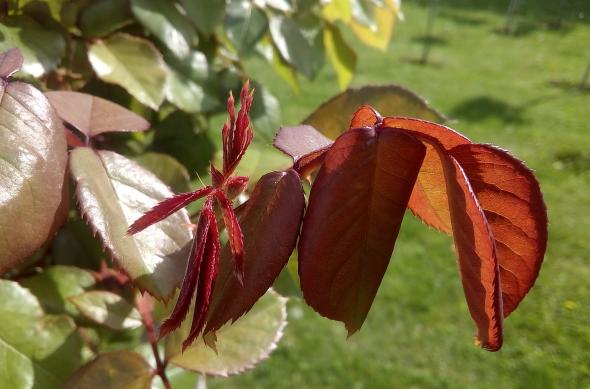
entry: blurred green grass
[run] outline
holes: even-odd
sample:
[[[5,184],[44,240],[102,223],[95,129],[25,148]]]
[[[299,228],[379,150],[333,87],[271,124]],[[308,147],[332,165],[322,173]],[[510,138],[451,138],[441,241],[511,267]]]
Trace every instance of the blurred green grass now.
[[[514,314],[505,323],[505,345],[499,353],[486,352],[473,345],[474,328],[465,303],[450,239],[422,225],[410,215],[406,215],[390,266],[362,331],[347,340],[343,325],[320,317],[300,301],[290,301],[290,322],[278,349],[261,366],[239,377],[207,380],[211,388],[253,387],[258,388],[352,388],[427,387],[589,388],[590,384],[590,264],[588,240],[590,228],[590,93],[562,86],[578,82],[590,57],[590,3],[570,1],[561,30],[552,30],[555,20],[555,3],[521,2],[514,36],[497,33],[504,24],[504,1],[443,1],[434,27],[436,38],[428,65],[418,65],[428,9],[417,2],[403,2],[405,21],[398,24],[389,50],[384,54],[355,43],[360,62],[352,85],[395,83],[408,87],[429,100],[432,105],[457,121],[451,125],[475,141],[496,144],[511,151],[536,171],[546,200],[550,222],[550,239],[544,264],[535,287]],[[280,99],[284,125],[298,123],[320,103],[338,92],[336,77],[327,66],[315,82],[302,82],[302,93],[297,95],[263,63],[254,59],[247,62],[248,70]]]

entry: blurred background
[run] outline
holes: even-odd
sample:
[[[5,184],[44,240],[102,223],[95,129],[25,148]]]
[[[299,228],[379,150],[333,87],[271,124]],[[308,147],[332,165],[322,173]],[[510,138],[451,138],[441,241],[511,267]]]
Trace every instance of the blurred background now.
[[[209,1],[180,1],[197,27],[198,42],[188,39],[188,48],[166,41],[166,25],[177,16],[162,1],[100,1],[20,1],[24,11],[10,14],[11,0],[1,9],[0,48],[22,47],[26,62],[20,76],[45,89],[75,89],[112,99],[149,119],[154,129],[146,133],[121,134],[106,140],[104,146],[133,157],[151,169],[158,169],[149,155],[164,154],[180,162],[180,173],[170,182],[177,191],[198,185],[210,160],[216,158],[227,90],[237,92],[243,79],[252,78],[257,89],[254,107],[255,140],[240,170],[255,177],[289,161],[270,146],[278,125],[298,125],[320,104],[350,86],[396,84],[412,90],[448,119],[446,123],[475,141],[494,144],[509,150],[537,173],[547,206],[550,224],[547,254],[536,285],[514,314],[505,321],[505,340],[502,350],[492,354],[473,345],[474,327],[466,306],[450,238],[428,228],[407,213],[390,264],[364,327],[348,340],[343,325],[320,317],[295,296],[288,303],[289,324],[275,352],[255,369],[235,377],[206,379],[210,388],[388,388],[393,387],[506,388],[590,388],[590,258],[588,254],[590,216],[590,0],[404,0],[400,10],[397,1],[358,1],[373,8],[389,4],[391,34],[380,40],[361,30],[372,26],[350,27],[335,10],[320,23],[304,11],[309,2],[316,9],[321,6],[312,1],[231,1],[220,11]],[[61,245],[52,252],[56,263],[96,268],[102,255],[92,243],[80,243],[80,222],[74,220],[57,236]],[[320,28],[331,29],[336,48],[325,45],[326,54],[316,55],[312,30]],[[102,71],[114,67],[110,60],[151,76],[132,85],[123,76]],[[195,387],[196,374],[171,375],[176,388]],[[307,44],[293,37],[290,19],[292,11]],[[394,113],[409,114],[401,101]],[[284,294],[297,294],[281,283]],[[173,80],[164,87],[163,74]]]

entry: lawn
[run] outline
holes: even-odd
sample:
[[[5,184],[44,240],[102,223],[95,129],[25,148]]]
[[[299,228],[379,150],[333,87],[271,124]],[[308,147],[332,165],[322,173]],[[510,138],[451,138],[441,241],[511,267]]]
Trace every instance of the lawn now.
[[[456,121],[451,125],[476,141],[496,144],[510,150],[536,171],[546,200],[550,222],[550,239],[544,264],[536,285],[517,311],[505,323],[505,340],[503,350],[492,354],[473,346],[474,325],[469,317],[449,237],[438,234],[407,214],[389,267],[371,311],[361,331],[347,340],[343,325],[320,317],[299,300],[289,302],[289,325],[277,350],[255,370],[234,378],[208,380],[210,387],[303,388],[476,387],[530,387],[589,388],[590,380],[590,258],[588,254],[590,223],[590,94],[567,86],[580,80],[590,57],[590,2],[569,0],[562,29],[550,29],[557,17],[554,8],[561,2],[521,1],[513,36],[499,33],[508,1],[443,1],[434,28],[436,37],[428,65],[418,65],[428,8],[414,1],[403,2],[405,21],[398,24],[390,48],[385,54],[355,43],[360,62],[352,85],[395,83],[410,88],[430,101],[435,107]],[[247,69],[280,99],[284,124],[297,124],[323,100],[338,92],[335,75],[327,67],[314,82],[302,82],[303,93],[297,95],[262,62],[250,60]]]

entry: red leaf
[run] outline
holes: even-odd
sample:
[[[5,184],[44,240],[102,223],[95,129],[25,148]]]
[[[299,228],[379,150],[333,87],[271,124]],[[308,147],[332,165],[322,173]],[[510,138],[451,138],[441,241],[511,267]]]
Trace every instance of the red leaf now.
[[[407,203],[425,152],[424,146],[414,138],[396,129],[355,128],[350,130],[339,137],[328,152],[312,188],[299,244],[299,271],[302,290],[307,303],[324,316],[344,322],[350,335],[360,328],[367,315],[390,259]]]
[[[281,127],[273,142],[274,146],[286,154],[292,157],[295,162],[304,156],[325,148],[333,143],[333,141],[326,137],[315,129],[314,127],[307,125],[301,125],[294,127]]]
[[[244,176],[235,176],[229,178],[226,183],[226,193],[229,199],[233,199],[243,192],[248,186],[249,178]]]
[[[193,192],[182,193],[175,195],[160,202],[138,219],[128,228],[127,233],[131,235],[135,234],[160,221],[166,218],[192,202],[211,193],[214,189],[208,186]]]
[[[230,247],[234,258],[236,274],[241,283],[243,279],[243,273],[244,269],[243,258],[243,248],[244,244],[242,232],[236,216],[234,212],[232,204],[222,192],[217,192],[216,195],[217,200],[221,208],[224,222],[229,238]]]
[[[223,150],[223,174],[227,177],[233,172],[243,156],[252,139],[253,134],[248,115],[253,99],[253,90],[249,91],[249,80],[244,85],[241,92],[241,106],[237,116],[235,118],[234,100],[232,94],[228,99],[227,106],[229,117],[229,122],[225,124],[222,130]]]
[[[547,243],[547,215],[539,185],[532,172],[519,161],[504,151],[488,145],[467,144],[454,147],[450,153],[458,161],[465,172],[490,225],[495,240],[500,270],[504,314],[506,318],[517,306],[534,284],[541,266]]]
[[[151,126],[144,118],[134,113],[119,105],[98,97],[84,93],[68,91],[50,91],[45,93],[60,118],[74,127],[87,136],[92,137],[105,132],[119,132],[142,131],[147,129]]]
[[[440,159],[437,152],[433,146],[427,143],[426,155],[409,202],[409,209],[425,223],[447,234],[451,234],[452,229],[443,170]],[[441,146],[447,150],[460,144],[471,143],[468,139],[450,128],[434,123],[422,120],[398,117],[385,117],[383,121],[383,126],[387,127],[404,129],[418,135],[426,135],[437,139]]]
[[[190,333],[183,343],[183,352],[196,339],[203,329],[210,305],[212,292],[216,278],[218,273],[220,252],[218,229],[214,213],[210,211],[207,215],[210,220],[210,232],[206,240],[204,259],[200,269],[193,318]]]
[[[367,105],[362,105],[353,115],[349,128],[374,127],[378,123],[382,122],[383,119],[379,113],[372,107]]]
[[[204,207],[200,215],[196,233],[193,241],[185,274],[177,301],[173,310],[168,319],[164,321],[160,329],[159,338],[162,338],[179,327],[186,316],[190,307],[191,301],[197,286],[202,262],[205,255],[205,248],[210,234],[211,216],[213,212],[211,208]]]
[[[295,246],[305,205],[303,191],[298,175],[295,171],[289,170],[284,172],[274,172],[264,175],[257,184],[249,200],[237,210],[239,220],[244,236],[244,279],[242,285],[236,277],[229,247],[226,245],[222,251],[219,274],[214,290],[212,303],[205,331],[205,339],[213,346],[214,332],[230,320],[235,321],[251,308],[258,299],[267,291],[286,264]]]
[[[24,61],[21,51],[17,48],[11,48],[1,53],[0,54],[0,78],[6,79],[11,76],[16,72],[21,69]]]

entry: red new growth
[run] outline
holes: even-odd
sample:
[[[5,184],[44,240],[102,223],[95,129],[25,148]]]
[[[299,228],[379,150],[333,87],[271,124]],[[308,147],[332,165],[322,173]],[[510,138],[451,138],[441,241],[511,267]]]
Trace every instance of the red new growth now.
[[[231,176],[251,142],[253,134],[248,115],[253,99],[253,90],[249,91],[249,82],[246,82],[241,92],[241,106],[236,118],[233,97],[230,92],[227,106],[229,117],[222,130],[223,146],[223,170],[219,171],[211,163],[210,170],[213,184],[192,192],[179,194],[164,200],[143,215],[128,228],[128,234],[136,234],[200,198],[206,197],[199,219],[185,275],[175,307],[169,318],[161,325],[160,338],[178,328],[188,313],[192,298],[196,295],[195,309],[190,332],[182,347],[187,348],[203,330],[211,301],[211,295],[219,268],[220,252],[219,232],[214,209],[216,205],[220,209],[229,238],[229,243],[234,261],[234,272],[238,281],[243,279],[244,268],[243,259],[244,246],[243,235],[231,201],[247,187],[248,177]]]

